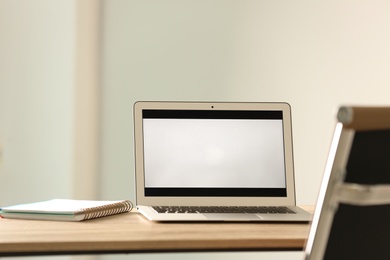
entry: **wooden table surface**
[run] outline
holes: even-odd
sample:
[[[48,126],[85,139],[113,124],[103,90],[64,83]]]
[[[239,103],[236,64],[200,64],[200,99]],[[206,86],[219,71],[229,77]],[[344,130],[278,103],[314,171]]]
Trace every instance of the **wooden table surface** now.
[[[80,222],[65,222],[9,219],[0,219],[0,256],[21,255],[74,254],[126,253],[139,252],[169,252],[230,251],[303,250],[309,229],[309,223],[235,223],[231,222],[223,223],[161,223],[149,221],[136,211],[133,212]],[[312,212],[313,207],[303,207]]]

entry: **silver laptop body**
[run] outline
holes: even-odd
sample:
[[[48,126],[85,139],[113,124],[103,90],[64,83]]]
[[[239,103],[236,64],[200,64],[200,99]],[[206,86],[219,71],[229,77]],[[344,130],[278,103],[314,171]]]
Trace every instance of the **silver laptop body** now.
[[[159,221],[311,221],[311,214],[296,206],[295,195],[291,119],[290,106],[286,103],[195,102],[169,102],[146,101],[134,103],[136,200],[137,210],[150,220]],[[195,213],[194,208],[215,207],[219,209],[229,209],[224,213],[205,210],[208,213]],[[245,213],[232,210],[237,207],[247,207]],[[265,213],[256,209],[260,206],[270,210]],[[288,208],[288,213],[280,213],[279,208]],[[164,208],[177,207],[172,211]]]

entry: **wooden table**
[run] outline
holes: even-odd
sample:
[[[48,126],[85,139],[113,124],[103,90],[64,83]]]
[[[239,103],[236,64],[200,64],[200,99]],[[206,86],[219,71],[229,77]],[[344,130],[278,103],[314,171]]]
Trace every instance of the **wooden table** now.
[[[8,219],[0,219],[0,256],[46,255],[69,254],[91,254],[155,252],[244,251],[287,250],[291,251],[298,250],[303,250],[309,229],[309,223],[158,223],[149,221],[135,211],[127,213],[81,222],[64,222]],[[313,207],[305,208],[311,210]]]

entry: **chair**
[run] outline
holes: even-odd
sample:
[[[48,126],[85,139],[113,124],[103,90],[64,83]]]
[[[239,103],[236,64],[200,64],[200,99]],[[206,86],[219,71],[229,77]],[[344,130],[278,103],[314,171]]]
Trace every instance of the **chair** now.
[[[341,107],[337,115],[338,119],[318,199],[305,250],[305,260],[328,259],[390,259],[390,107]]]

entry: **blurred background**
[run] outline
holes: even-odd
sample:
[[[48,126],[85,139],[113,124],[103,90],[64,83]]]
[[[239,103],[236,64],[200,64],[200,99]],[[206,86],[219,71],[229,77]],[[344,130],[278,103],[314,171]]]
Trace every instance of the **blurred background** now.
[[[383,0],[326,1],[198,0],[81,0],[16,0],[12,1],[0,0],[0,206],[58,198],[115,200],[128,199],[135,201],[134,182],[133,129],[132,106],[135,101],[144,100],[287,102],[292,106],[293,130],[297,202],[300,206],[315,204],[335,124],[335,112],[340,105],[390,105],[390,2]],[[247,259],[302,259],[303,252],[253,253],[158,254],[104,256],[48,257],[55,259],[173,259],[234,259],[241,256]]]

